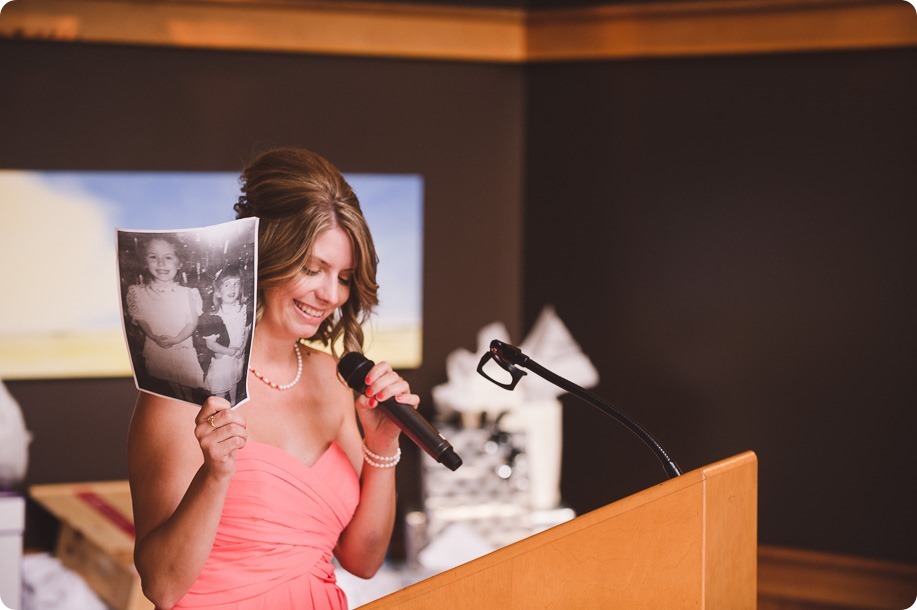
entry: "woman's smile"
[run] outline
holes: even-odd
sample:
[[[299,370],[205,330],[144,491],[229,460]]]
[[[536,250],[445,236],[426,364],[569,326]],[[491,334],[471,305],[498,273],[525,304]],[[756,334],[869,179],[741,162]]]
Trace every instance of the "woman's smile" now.
[[[305,314],[310,317],[318,319],[320,321],[324,319],[326,315],[324,311],[317,309],[313,308],[298,300],[294,299],[294,302],[298,309]]]

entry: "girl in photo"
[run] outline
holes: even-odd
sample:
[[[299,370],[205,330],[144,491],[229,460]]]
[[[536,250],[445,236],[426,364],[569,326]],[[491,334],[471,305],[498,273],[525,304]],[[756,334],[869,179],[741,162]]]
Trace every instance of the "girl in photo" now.
[[[213,396],[227,397],[232,405],[237,404],[237,390],[244,372],[245,353],[252,324],[251,314],[243,299],[242,278],[237,268],[229,267],[219,273],[213,285],[214,313],[222,322],[220,329],[226,332],[204,336],[207,347],[213,354],[205,379],[206,386]]]
[[[184,286],[177,280],[181,264],[176,243],[166,235],[154,235],[147,239],[140,254],[144,265],[143,282],[129,286],[126,299],[128,312],[132,322],[142,330],[145,336],[142,354],[147,374],[167,383],[173,397],[194,403],[194,392],[204,385],[203,374],[192,339],[202,308],[202,299],[197,289]]]

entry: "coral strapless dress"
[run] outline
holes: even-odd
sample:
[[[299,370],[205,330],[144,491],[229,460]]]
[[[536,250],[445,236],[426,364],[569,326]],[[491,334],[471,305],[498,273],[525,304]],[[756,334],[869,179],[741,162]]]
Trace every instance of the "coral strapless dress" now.
[[[250,441],[236,456],[236,473],[231,483],[212,551],[198,579],[175,608],[227,610],[340,609],[347,608],[346,596],[337,585],[332,562],[332,552],[340,534],[352,517],[359,500],[360,488],[358,478],[344,451],[333,442],[311,468],[277,447]]]

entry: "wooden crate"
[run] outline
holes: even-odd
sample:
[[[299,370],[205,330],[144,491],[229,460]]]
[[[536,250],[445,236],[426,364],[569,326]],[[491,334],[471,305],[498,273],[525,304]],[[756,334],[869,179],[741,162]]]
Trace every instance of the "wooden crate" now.
[[[75,483],[32,486],[29,495],[61,521],[56,553],[62,564],[81,575],[91,589],[105,602],[117,610],[152,610],[153,604],[142,595],[140,580],[133,563],[134,532],[130,494],[127,481],[110,481],[104,482]]]

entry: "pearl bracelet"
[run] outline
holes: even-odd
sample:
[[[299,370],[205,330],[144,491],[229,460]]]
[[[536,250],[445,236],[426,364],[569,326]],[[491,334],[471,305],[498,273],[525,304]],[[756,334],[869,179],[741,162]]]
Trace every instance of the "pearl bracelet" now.
[[[392,468],[396,466],[400,460],[401,456],[401,451],[400,446],[397,450],[396,454],[392,456],[381,456],[369,450],[364,442],[362,446],[364,461],[371,466],[378,468]]]

